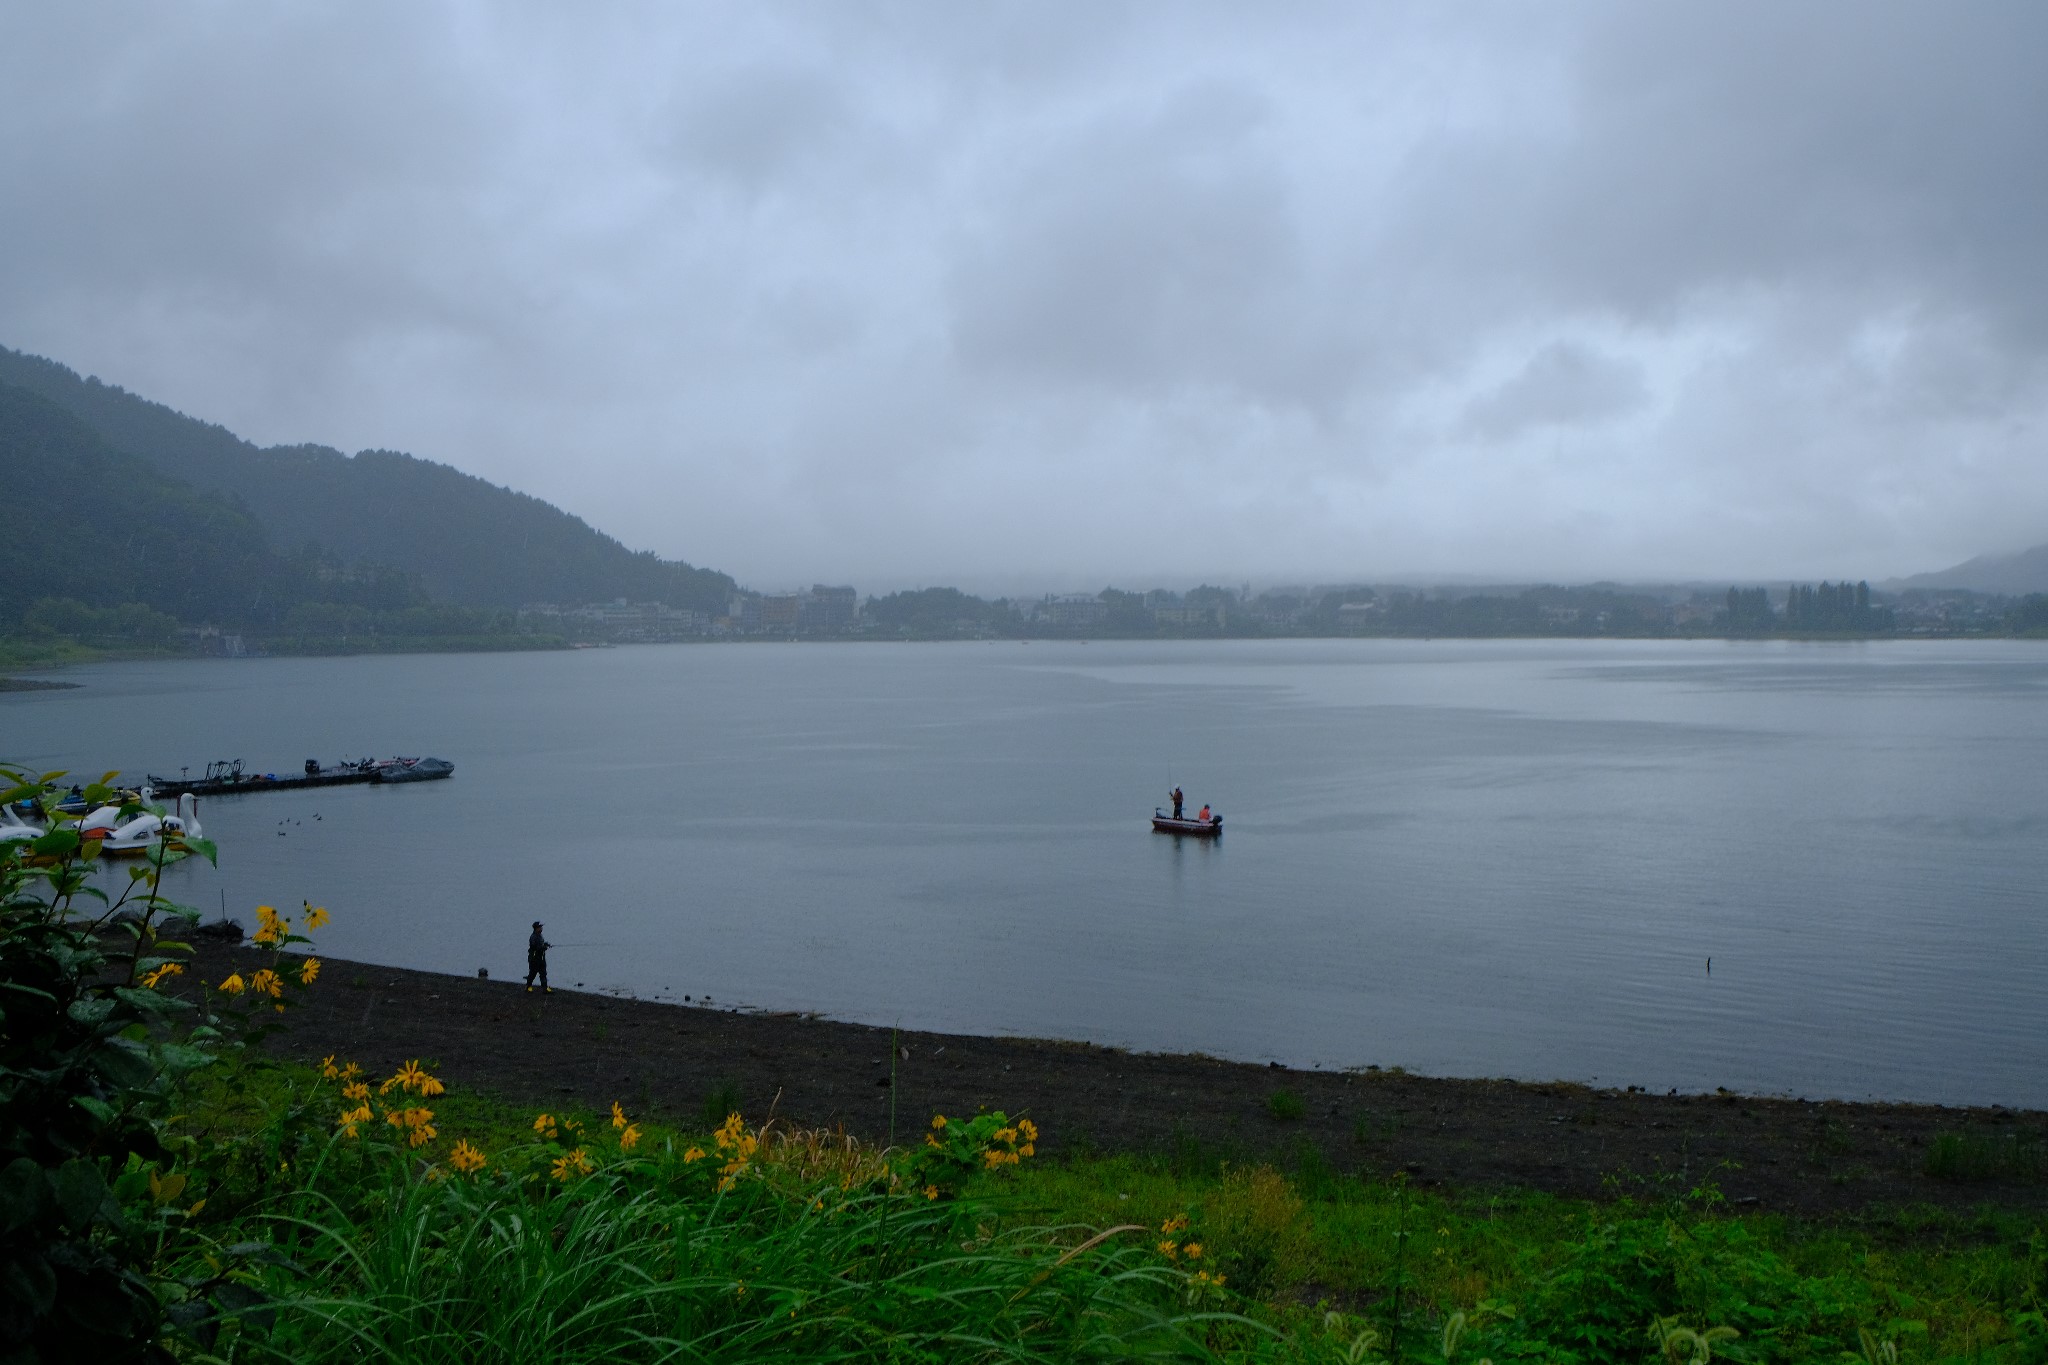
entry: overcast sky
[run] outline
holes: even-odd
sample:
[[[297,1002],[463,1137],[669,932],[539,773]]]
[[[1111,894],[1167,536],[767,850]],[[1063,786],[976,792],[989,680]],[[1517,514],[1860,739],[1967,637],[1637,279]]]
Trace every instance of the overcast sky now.
[[[2048,3],[2012,3],[992,4],[65,3],[0,10],[0,339],[269,443],[398,448],[549,499],[632,546],[727,570],[749,585],[1137,587],[1451,573],[1532,579],[1891,576],[2048,540]]]

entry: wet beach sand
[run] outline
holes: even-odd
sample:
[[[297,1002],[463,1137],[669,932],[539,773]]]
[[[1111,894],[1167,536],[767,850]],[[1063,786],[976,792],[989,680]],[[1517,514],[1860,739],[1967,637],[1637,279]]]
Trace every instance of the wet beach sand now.
[[[1474,1190],[1515,1186],[1571,1196],[1668,1196],[1710,1179],[1733,1206],[1815,1216],[1910,1205],[2048,1207],[2048,1185],[2038,1180],[1958,1183],[1928,1177],[1926,1155],[1937,1133],[1971,1133],[1998,1142],[2039,1142],[2048,1132],[2048,1113],[1593,1089],[1575,1084],[1429,1078],[1388,1071],[1300,1071],[1186,1055],[1138,1054],[1073,1042],[904,1032],[893,1039],[889,1029],[801,1016],[617,998],[571,990],[529,994],[518,984],[324,959],[322,977],[266,1047],[299,1060],[339,1053],[377,1074],[413,1057],[428,1059],[447,1084],[538,1107],[605,1107],[617,1099],[636,1112],[694,1125],[715,1085],[732,1083],[748,1120],[837,1128],[877,1141],[902,1141],[921,1132],[934,1112],[961,1116],[985,1107],[1034,1118],[1045,1153],[1199,1150],[1210,1158],[1292,1164],[1311,1143],[1334,1169]],[[211,982],[269,959],[253,949],[201,946],[193,974]],[[1275,1117],[1272,1097],[1282,1091],[1300,1100],[1300,1118]]]

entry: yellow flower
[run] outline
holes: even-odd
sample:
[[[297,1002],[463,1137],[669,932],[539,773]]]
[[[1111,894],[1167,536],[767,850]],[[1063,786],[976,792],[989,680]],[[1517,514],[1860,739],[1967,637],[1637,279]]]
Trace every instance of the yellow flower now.
[[[367,1101],[370,1094],[370,1087],[364,1082],[353,1082],[343,1086],[342,1092],[346,1098],[358,1101]]]
[[[309,985],[313,983],[319,973],[321,966],[320,962],[316,959],[308,957],[304,960],[301,966],[299,975],[302,984]]]
[[[1036,1125],[1030,1119],[1019,1119],[1015,1126],[1027,1143],[1035,1143],[1038,1133]]]
[[[937,1148],[942,1146],[935,1135],[929,1133],[925,1135],[925,1140],[928,1147]]]
[[[268,967],[257,971],[250,980],[249,986],[252,991],[276,998],[282,995],[282,980],[275,971]]]
[[[333,1055],[329,1054],[322,1060],[322,1075],[324,1079],[332,1080],[341,1074],[335,1064]]]
[[[432,1125],[433,1111],[422,1107],[390,1110],[386,1115],[387,1123],[406,1132],[410,1146],[418,1147],[433,1139],[437,1134],[436,1128]],[[366,1105],[362,1112],[366,1118],[368,1113]]]
[[[310,930],[317,930],[324,927],[330,920],[329,912],[323,907],[311,907],[307,905],[305,912],[305,925]]]
[[[1185,1230],[1189,1225],[1189,1219],[1184,1215],[1177,1215],[1162,1224],[1162,1232],[1173,1233]]]
[[[558,1130],[556,1121],[550,1114],[542,1113],[534,1121],[532,1126],[534,1131],[549,1140],[553,1140],[557,1135]]]
[[[620,1104],[614,1101],[611,1107],[611,1124],[616,1129],[622,1129],[628,1126],[629,1121],[625,1115]]]
[[[1014,1128],[1005,1127],[997,1130],[991,1134],[991,1140],[1008,1144],[1015,1144],[1018,1135]]]
[[[267,929],[277,928],[282,922],[273,907],[266,905],[260,905],[254,908],[260,925]]]
[[[935,1185],[927,1185],[924,1189],[924,1195],[928,1201],[935,1201],[940,1193]]]
[[[1035,1146],[1031,1143],[1027,1142],[1016,1150],[1019,1157],[1030,1157],[1035,1155]]]
[[[588,1175],[594,1168],[581,1148],[576,1148],[553,1162],[553,1178],[565,1183],[576,1175]]]
[[[241,994],[245,988],[245,984],[239,974],[232,974],[220,983],[217,989],[232,996]]]
[[[685,1164],[692,1163],[705,1158],[706,1154],[702,1148],[693,1145],[687,1149],[683,1156]]]
[[[933,1129],[944,1129],[947,1125],[947,1120],[945,1116],[941,1114],[934,1116],[931,1125]]]
[[[267,924],[260,927],[252,937],[252,943],[259,946],[272,944],[281,941],[283,931],[276,926]]]
[[[640,1140],[642,1136],[637,1124],[630,1124],[620,1131],[619,1140],[620,1149],[624,1151],[631,1150]]]
[[[185,969],[182,964],[175,962],[166,962],[146,974],[142,979],[142,984],[145,988],[154,989],[167,977],[183,974]]]
[[[417,1060],[409,1060],[395,1074],[380,1084],[379,1093],[386,1093],[396,1088],[426,1096],[431,1096],[445,1093],[445,1086],[422,1068]],[[538,1120],[535,1126],[537,1131],[542,1127]]]
[[[481,1151],[464,1139],[458,1142],[449,1157],[450,1164],[457,1170],[466,1174],[480,1170],[488,1163]]]
[[[1200,1259],[1203,1253],[1203,1244],[1197,1241],[1189,1241],[1182,1250],[1186,1257],[1191,1260]]]
[[[1175,1257],[1178,1249],[1176,1242],[1170,1239],[1163,1239],[1157,1245],[1158,1251],[1169,1258]]]

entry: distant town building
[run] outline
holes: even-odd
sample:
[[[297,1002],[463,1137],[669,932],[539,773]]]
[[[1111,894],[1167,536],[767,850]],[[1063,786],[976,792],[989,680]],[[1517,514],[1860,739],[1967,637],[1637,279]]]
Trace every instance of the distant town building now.
[[[858,603],[857,591],[851,586],[829,586],[820,584],[813,586],[801,609],[801,622],[806,629],[826,631],[845,631],[854,624]]]
[[[1339,605],[1336,612],[1337,623],[1340,629],[1359,629],[1371,624],[1384,613],[1385,608],[1383,603],[1376,599],[1362,602],[1346,602]]]
[[[652,602],[632,602],[620,597],[609,602],[571,606],[543,603],[522,606],[518,615],[556,630],[597,636],[618,642],[668,642],[709,633],[712,619],[704,612]]]
[[[1073,628],[1097,626],[1106,620],[1109,606],[1097,596],[1086,594],[1069,594],[1049,597],[1037,605],[1036,618],[1049,626]]]
[[[758,599],[759,625],[762,630],[794,631],[801,623],[805,598],[798,594],[764,595]]]

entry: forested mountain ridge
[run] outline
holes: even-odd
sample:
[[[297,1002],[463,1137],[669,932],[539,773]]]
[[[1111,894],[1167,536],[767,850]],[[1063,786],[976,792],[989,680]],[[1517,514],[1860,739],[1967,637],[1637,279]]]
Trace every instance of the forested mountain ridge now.
[[[625,598],[722,611],[735,585],[727,575],[631,550],[553,505],[440,464],[396,452],[368,450],[352,458],[317,444],[261,449],[225,429],[77,373],[56,362],[0,347],[0,382],[32,391],[79,418],[114,451],[137,457],[167,475],[238,498],[276,546],[290,554],[312,544],[345,561],[385,564],[416,575],[432,597],[465,605],[503,608],[539,601],[573,603]]]
[[[311,602],[391,614],[418,608],[426,602],[416,579],[396,570],[364,566],[351,568],[312,554],[279,555],[251,512],[237,500],[166,475],[139,458],[116,450],[77,416],[25,389],[0,383],[0,466],[8,470],[8,526],[0,541],[0,632],[14,627],[69,636],[119,635],[126,644],[165,645],[180,623],[270,634],[290,630],[293,612]]]
[[[221,496],[202,492],[114,449],[75,415],[24,389],[0,383],[0,448],[8,473],[8,528],[0,540],[0,619],[16,620],[31,603],[44,598],[69,598],[95,608],[137,603],[183,620],[247,619],[261,609],[259,600],[267,589],[276,601],[278,565],[264,534],[248,510]]]

